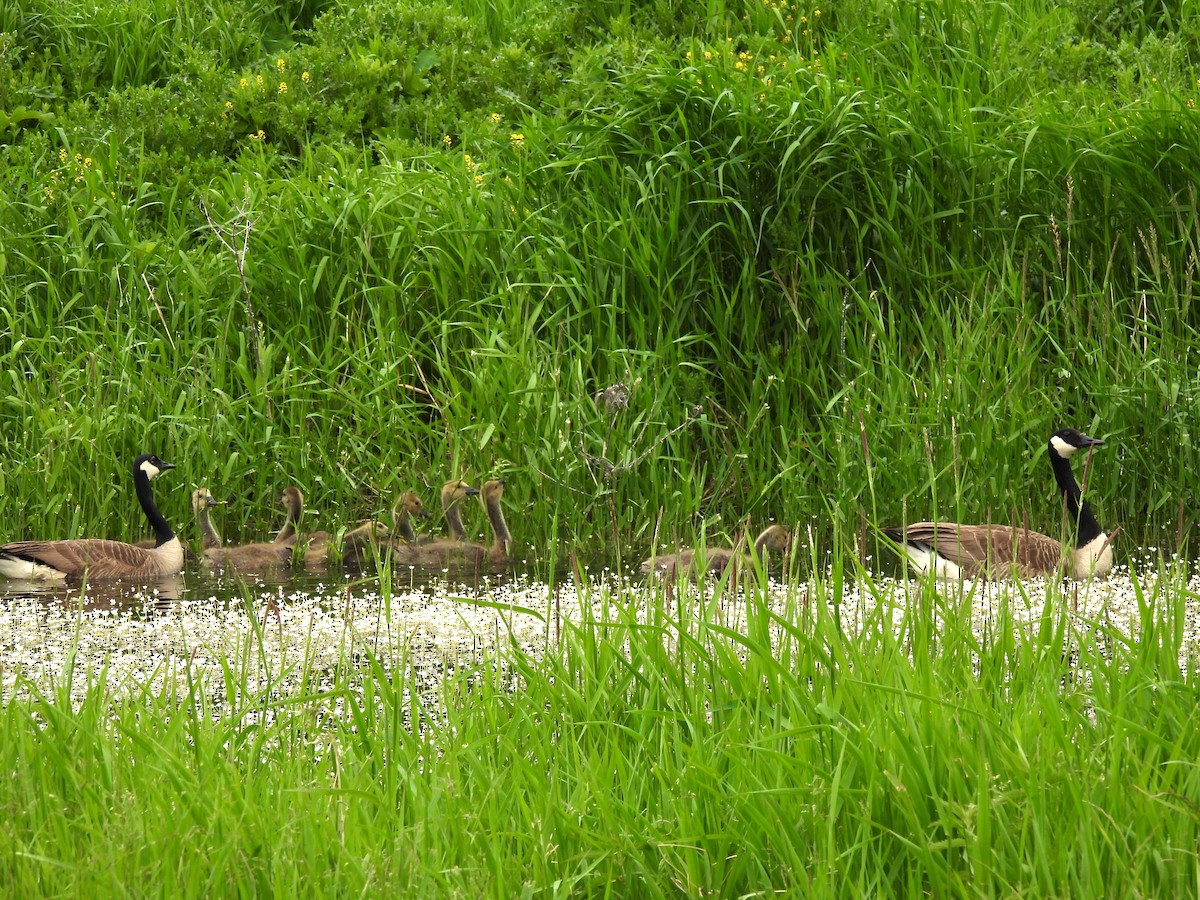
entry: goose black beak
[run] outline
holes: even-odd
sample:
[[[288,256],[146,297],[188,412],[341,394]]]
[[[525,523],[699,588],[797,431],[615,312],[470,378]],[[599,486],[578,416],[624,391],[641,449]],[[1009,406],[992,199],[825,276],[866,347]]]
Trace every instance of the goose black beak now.
[[[1086,447],[1095,447],[1104,446],[1106,442],[1102,439],[1094,438],[1086,435],[1082,436],[1084,442],[1081,446]]]
[[[176,468],[175,464],[159,460],[157,467],[160,471],[163,471]]]
[[[479,489],[472,487],[468,487],[465,492],[466,496],[475,496],[480,493]]]

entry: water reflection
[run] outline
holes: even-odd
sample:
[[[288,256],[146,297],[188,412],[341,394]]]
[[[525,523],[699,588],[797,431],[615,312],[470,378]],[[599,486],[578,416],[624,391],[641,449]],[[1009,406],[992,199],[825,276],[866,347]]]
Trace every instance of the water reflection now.
[[[168,609],[183,599],[187,591],[185,576],[179,574],[137,580],[109,579],[88,583],[70,583],[23,580],[0,581],[0,599],[34,599],[46,605],[55,605],[89,612],[113,609]]]
[[[114,609],[133,610],[168,610],[175,606],[198,603],[226,605],[266,595],[278,598],[325,595],[357,599],[378,598],[382,579],[393,593],[449,592],[471,596],[488,595],[514,578],[530,578],[531,572],[491,574],[485,572],[454,570],[425,570],[399,566],[385,571],[330,565],[315,571],[278,567],[245,573],[232,569],[216,570],[193,561],[178,575],[132,581],[116,579],[82,583],[71,583],[0,579],[0,600],[35,599],[43,604],[90,611]],[[573,575],[562,567],[550,580],[557,582],[572,580]],[[550,573],[544,571],[531,575],[545,581]]]

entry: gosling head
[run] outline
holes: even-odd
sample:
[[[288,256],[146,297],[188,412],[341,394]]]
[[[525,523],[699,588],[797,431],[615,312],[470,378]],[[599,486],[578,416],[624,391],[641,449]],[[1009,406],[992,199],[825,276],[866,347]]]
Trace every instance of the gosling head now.
[[[488,480],[484,485],[481,494],[482,502],[486,505],[500,500],[503,495],[505,484],[503,479]]]
[[[391,536],[391,530],[383,522],[376,520],[369,520],[362,523],[351,531],[347,533],[347,538],[352,534],[364,539],[373,541],[377,540],[381,541]]]
[[[444,508],[448,508],[454,505],[464,498],[478,495],[480,491],[461,480],[451,480],[444,485],[441,492],[441,500]]]
[[[283,491],[280,497],[280,501],[284,508],[295,515],[299,515],[303,509],[304,498],[300,489],[294,486],[288,486]]]
[[[1073,428],[1063,428],[1056,431],[1049,440],[1049,452],[1062,458],[1069,458],[1078,450],[1104,445],[1104,440],[1093,438]]]
[[[219,503],[207,488],[199,488],[192,492],[192,504],[194,512],[199,513],[203,510],[211,509]]]
[[[773,524],[763,531],[756,543],[763,549],[773,554],[786,555],[791,543],[791,532],[781,525]]]
[[[407,491],[398,498],[393,508],[393,520],[399,520],[402,511],[422,519],[428,519],[431,515],[420,498],[415,492]]]

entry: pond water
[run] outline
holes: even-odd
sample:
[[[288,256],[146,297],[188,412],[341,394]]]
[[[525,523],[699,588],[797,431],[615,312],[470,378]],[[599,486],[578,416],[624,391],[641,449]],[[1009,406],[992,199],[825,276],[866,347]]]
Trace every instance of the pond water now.
[[[245,577],[217,576],[190,567],[182,575],[148,584],[97,583],[86,588],[0,581],[0,693],[5,697],[60,691],[65,683],[76,699],[98,684],[113,696],[188,690],[186,685],[203,680],[214,708],[228,706],[225,666],[235,662],[242,680],[236,693],[285,692],[295,684],[324,689],[343,679],[348,668],[377,664],[413,674],[413,683],[432,694],[446,674],[493,658],[497,649],[537,655],[557,646],[568,623],[666,614],[684,623],[704,618],[741,632],[747,626],[749,605],[743,591],[681,585],[648,586],[622,569],[595,568],[576,578],[562,571],[550,582],[545,572],[473,577],[469,585],[440,573],[425,576],[406,570],[380,575],[334,569],[318,575],[285,571]],[[1200,654],[1200,576],[1194,564],[1182,563],[1165,572],[1149,566],[1135,574],[1120,566],[1109,579],[1057,588],[1040,581],[943,586],[938,591],[950,598],[935,618],[967,605],[978,634],[993,626],[1001,606],[1010,611],[1014,627],[1035,628],[1049,597],[1057,597],[1078,628],[1109,627],[1135,635],[1147,598],[1183,597],[1184,662]],[[918,582],[888,577],[848,581],[837,600],[825,577],[771,583],[755,602],[769,606],[774,640],[790,625],[809,627],[815,615],[829,614],[848,630],[894,626],[899,629],[925,587]]]

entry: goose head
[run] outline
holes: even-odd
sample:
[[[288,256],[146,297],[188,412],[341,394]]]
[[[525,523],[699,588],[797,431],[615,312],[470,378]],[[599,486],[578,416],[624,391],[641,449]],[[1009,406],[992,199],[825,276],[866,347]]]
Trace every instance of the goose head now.
[[[775,554],[783,555],[787,553],[791,543],[791,531],[778,524],[772,524],[760,534],[755,543],[760,552],[765,551]]]
[[[1074,428],[1062,428],[1053,433],[1049,441],[1049,452],[1064,459],[1068,459],[1078,450],[1104,445],[1104,440],[1093,438]]]
[[[175,465],[161,460],[156,455],[149,453],[138,455],[133,464],[133,476],[143,475],[148,479],[153,479],[163,471],[175,468]]]
[[[393,507],[393,519],[397,521],[405,514],[423,519],[429,519],[431,515],[419,497],[413,491],[407,491],[400,496]]]
[[[441,502],[444,509],[449,509],[465,498],[478,495],[480,491],[461,480],[450,480],[444,485],[441,491]]]
[[[302,514],[303,510],[304,497],[300,489],[294,486],[288,486],[283,491],[280,497],[280,502],[285,509],[293,518],[297,518]]]
[[[199,488],[192,492],[192,506],[195,513],[198,514],[205,510],[211,509],[220,503],[215,498],[207,488]]]

